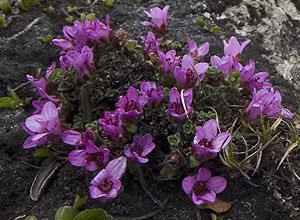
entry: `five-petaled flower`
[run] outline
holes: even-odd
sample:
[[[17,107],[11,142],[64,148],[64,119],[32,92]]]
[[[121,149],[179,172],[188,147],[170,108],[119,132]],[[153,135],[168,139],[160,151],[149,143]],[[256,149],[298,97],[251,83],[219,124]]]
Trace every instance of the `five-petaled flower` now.
[[[288,109],[283,107],[281,103],[282,102],[282,98],[280,93],[272,88],[264,88],[258,91],[255,88],[252,93],[252,100],[251,102],[246,109],[247,114],[249,119],[253,121],[261,117],[265,116],[269,118],[277,118],[280,116],[290,119],[293,117],[293,113]]]
[[[150,18],[151,18],[151,21],[145,21],[141,23],[145,26],[151,26],[154,32],[161,33],[165,32],[167,28],[167,16],[169,8],[169,4],[162,9],[162,10],[158,7],[157,7],[150,9],[150,13],[147,11],[145,11],[146,15]]]
[[[54,137],[58,137],[60,136],[62,131],[61,124],[59,117],[59,111],[57,107],[53,102],[49,101],[47,101],[43,106],[39,114],[35,114],[27,118],[26,118],[25,122],[21,124],[22,128],[26,132],[30,135],[25,141],[23,145],[23,148],[32,148],[47,143],[49,138]]]
[[[184,191],[192,200],[195,205],[202,205],[206,204],[213,203],[216,201],[216,194],[223,192],[227,185],[227,181],[222,177],[216,176],[211,177],[211,173],[208,169],[204,168],[199,168],[199,169],[196,176],[188,176],[184,178],[182,183],[182,187]]]
[[[197,43],[194,40],[190,39],[188,41],[188,51],[190,56],[199,61],[203,60],[204,56],[209,52],[209,43],[207,42],[203,44],[198,47]]]
[[[206,70],[207,70],[209,66],[207,63],[201,62],[203,63],[198,63],[194,66],[194,61],[192,57],[189,55],[184,55],[181,62],[181,66],[176,66],[174,72],[174,76],[176,80],[178,86],[182,88],[191,88],[195,86],[198,82],[204,80]]]
[[[176,57],[176,52],[175,50],[171,50],[165,53],[162,52],[158,50],[157,53],[160,63],[160,71],[162,75],[162,76],[166,76],[172,73],[174,73],[173,72],[175,68],[179,63],[179,61]]]
[[[92,142],[88,142],[83,145],[84,146],[70,152],[68,156],[68,159],[70,163],[74,166],[81,167],[85,167],[86,170],[90,171],[94,171],[102,167],[107,163],[109,159],[109,155],[110,151],[107,148],[103,147],[99,147],[95,146]]]
[[[269,73],[265,72],[261,72],[255,73],[255,61],[251,60],[250,60],[248,64],[245,66],[243,68],[240,74],[240,78],[243,84],[251,91],[255,88],[256,89],[268,88],[272,87],[272,84],[271,83],[266,81],[266,80],[269,75]]]
[[[178,89],[174,87],[170,90],[169,95],[170,99],[168,105],[168,112],[170,116],[177,120],[183,120],[187,118],[188,118],[188,114],[192,111],[192,107],[191,107],[193,96],[192,89],[184,90],[181,91],[181,95],[178,90]]]
[[[89,185],[90,194],[93,199],[97,199],[103,202],[106,202],[113,199],[117,197],[118,193],[121,188],[122,184],[120,180],[126,169],[126,165],[127,161],[126,157],[122,156],[111,161],[107,164],[106,168],[101,170],[91,182],[90,187]]]
[[[153,82],[143,82],[140,84],[140,88],[141,94],[145,96],[147,100],[146,104],[147,105],[145,106],[150,108],[158,106],[162,101],[164,97],[163,92],[163,88],[162,86],[158,86]]]
[[[116,105],[117,107],[117,111],[120,115],[122,120],[129,121],[134,121],[140,117],[143,112],[143,108],[147,102],[147,98],[144,96],[139,94],[137,90],[133,87],[129,87],[128,91],[126,96],[121,96],[118,101]]]
[[[92,73],[94,69],[94,57],[93,50],[87,46],[84,46],[84,47],[77,49],[66,51],[62,51],[60,58],[60,64],[62,69],[66,71],[67,67],[72,66],[75,71],[78,75],[80,77],[88,76],[88,78],[92,78]]]
[[[147,134],[143,136],[139,134],[134,136],[133,139],[132,143],[125,146],[124,150],[124,154],[129,158],[136,162],[141,163],[146,163],[150,160],[147,157],[148,154],[155,148],[155,144],[153,143],[153,139],[151,135],[149,134]]]
[[[63,31],[64,39],[53,39],[53,44],[65,50],[81,47],[84,45],[91,46],[104,42],[108,42],[112,36],[112,31],[109,24],[109,17],[107,14],[106,19],[106,24],[102,23],[100,20],[96,19],[91,20],[87,19],[83,22],[79,21],[75,21],[73,26],[64,26]]]
[[[229,76],[231,72],[236,71],[241,71],[243,67],[239,62],[232,57],[230,56],[223,56],[221,59],[220,57],[215,55],[211,57],[211,65],[216,68],[225,76]]]
[[[54,62],[46,71],[45,75],[39,78],[34,78],[33,76],[29,75],[26,76],[28,81],[31,83],[31,84],[37,91],[40,96],[45,99],[57,103],[59,102],[59,99],[56,97],[50,94],[54,92],[52,88],[51,87],[53,84],[52,80],[50,78],[51,74],[56,70],[56,65]]]
[[[251,41],[252,40],[247,40],[243,42],[240,44],[236,38],[237,37],[231,36],[228,42],[228,44],[225,40],[223,41],[224,45],[224,54],[227,56],[231,56],[239,61],[241,56],[244,49]]]
[[[193,151],[196,157],[199,157],[204,160],[209,159],[217,155],[217,153],[228,145],[231,140],[231,133],[227,132],[218,133],[218,125],[216,120],[214,119],[210,119],[209,121],[205,122],[205,123],[202,127],[200,126],[196,127],[196,133],[193,142]]]
[[[79,132],[74,130],[66,130],[61,134],[61,138],[64,143],[67,144],[75,146],[83,146],[88,143],[93,142],[95,139],[96,135],[92,130],[88,128],[87,130],[83,132]]]
[[[147,36],[145,37],[142,36],[141,39],[144,44],[144,53],[148,56],[152,53],[156,54],[162,41],[162,38],[156,38],[154,34],[154,33],[149,31],[147,34]]]
[[[120,117],[120,113],[118,112],[113,113],[113,114],[109,112],[104,112],[104,116],[98,120],[99,125],[100,125],[104,132],[106,136],[113,140],[115,140],[123,138],[125,134],[125,126]]]

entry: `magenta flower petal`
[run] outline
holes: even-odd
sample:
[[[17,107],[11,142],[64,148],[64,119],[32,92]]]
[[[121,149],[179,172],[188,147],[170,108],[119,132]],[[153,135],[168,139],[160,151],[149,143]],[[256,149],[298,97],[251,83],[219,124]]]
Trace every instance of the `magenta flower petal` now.
[[[211,203],[215,202],[216,198],[216,192],[212,191],[209,191],[204,194],[198,197],[202,200],[206,202]]]
[[[136,162],[141,163],[145,163],[149,161],[147,157],[148,154],[152,152],[152,151],[155,147],[155,144],[153,143],[153,139],[151,135],[149,134],[147,134],[143,136],[141,135],[135,135],[131,144],[126,145],[124,148],[124,154],[129,158]]]
[[[168,4],[167,6],[164,7],[163,10],[157,7],[150,9],[150,12],[146,11],[144,11],[149,18],[151,18],[151,21],[149,22],[143,22],[141,23],[145,26],[151,26],[153,30],[153,31],[161,33],[167,30],[167,16],[169,8]]]
[[[126,169],[126,165],[127,161],[126,157],[122,156],[120,157],[118,157],[118,158],[111,161],[107,164],[106,169],[110,177],[114,179],[120,179],[121,177],[124,173]]]
[[[87,157],[85,150],[74,150],[69,153],[68,158],[69,162],[74,166],[76,166],[81,167],[85,165]]]
[[[222,177],[218,177],[217,176],[210,178],[207,183],[207,185],[208,189],[217,193],[220,193],[224,191],[227,185],[227,181]]]
[[[192,192],[194,185],[196,182],[195,178],[191,176],[187,176],[189,177],[186,177],[183,179],[182,186],[183,189],[186,194],[190,195]]]
[[[206,182],[211,178],[211,173],[208,169],[204,168],[199,168],[196,178],[197,181]]]
[[[23,144],[23,148],[27,149],[30,148],[36,147],[43,144],[47,143],[48,139],[49,133],[44,133],[40,134],[32,135],[25,140]]]
[[[205,203],[205,201],[201,199],[201,197],[196,195],[193,191],[192,193],[192,200],[195,205],[201,205]]]
[[[80,132],[73,130],[68,130],[64,131],[61,135],[61,138],[64,143],[67,144],[75,146],[79,146],[80,145],[82,140],[82,136]]]
[[[205,132],[205,137],[207,141],[210,141],[217,135],[218,129],[217,121],[214,119],[210,119],[210,120],[206,122],[203,126],[203,128]]]
[[[231,140],[231,134],[227,132],[225,132],[218,134],[212,141],[213,150],[214,149],[218,149],[218,151],[219,151],[228,145]]]

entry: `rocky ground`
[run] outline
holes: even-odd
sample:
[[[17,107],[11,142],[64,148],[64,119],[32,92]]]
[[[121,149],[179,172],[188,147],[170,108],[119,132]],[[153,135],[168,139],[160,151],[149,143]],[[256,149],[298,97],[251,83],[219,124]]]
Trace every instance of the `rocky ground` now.
[[[222,40],[232,35],[236,35],[240,39],[250,38],[252,42],[245,52],[245,57],[257,59],[257,69],[269,71],[271,75],[271,80],[283,93],[286,104],[294,110],[299,112],[300,100],[300,5],[298,0],[226,0],[220,1],[200,0],[171,0],[167,1],[149,0],[117,0],[112,9],[107,9],[102,5],[96,4],[92,7],[87,7],[84,0],[53,0],[51,1],[41,1],[41,5],[28,12],[22,12],[19,17],[14,18],[8,28],[0,30],[0,96],[7,95],[8,88],[14,88],[24,82],[26,74],[34,72],[38,68],[44,68],[58,59],[58,49],[53,46],[42,43],[41,38],[48,34],[55,36],[60,35],[66,16],[61,9],[71,5],[79,7],[81,11],[95,11],[102,19],[107,12],[111,17],[113,27],[122,27],[129,32],[130,37],[137,39],[146,32],[140,23],[145,17],[143,10],[159,5],[170,4],[170,32],[177,40],[189,36],[199,42],[209,41],[211,45],[211,55],[222,51]],[[33,214],[41,218],[52,219],[56,209],[66,204],[71,204],[76,194],[82,195],[86,194],[88,179],[84,173],[67,165],[61,168],[56,177],[48,186],[38,202],[31,201],[29,197],[29,190],[37,170],[34,166],[39,166],[40,162],[33,158],[31,152],[25,151],[20,147],[26,135],[19,128],[19,124],[29,112],[22,110],[0,110],[0,220],[13,219],[18,217]],[[275,169],[282,154],[269,151],[269,164],[268,169],[261,170],[252,180],[256,186],[247,182],[241,177],[230,180],[228,189],[221,196],[224,200],[234,201],[232,210],[225,214],[225,219],[249,220],[258,219],[300,219],[300,192],[299,181],[293,173],[300,165],[299,160],[300,154],[296,150],[289,158],[289,162],[284,163],[282,169],[275,173]],[[180,183],[176,181],[163,183],[154,180],[152,176],[146,175],[148,189],[159,199],[170,198],[167,209],[156,215],[152,219],[164,220],[169,219],[197,219],[195,208],[179,187]],[[125,189],[117,199],[106,207],[113,216],[141,216],[159,209],[145,194],[139,184],[128,176],[125,180]],[[195,20],[199,16],[203,16],[207,24],[215,24],[219,27],[220,31],[216,33],[211,33],[198,27]],[[44,14],[42,9],[51,5],[56,9],[56,14],[50,17]],[[37,22],[27,31],[20,35],[15,36],[37,18]],[[23,98],[33,94],[25,87],[20,94]],[[95,202],[88,205],[96,207],[101,205]]]

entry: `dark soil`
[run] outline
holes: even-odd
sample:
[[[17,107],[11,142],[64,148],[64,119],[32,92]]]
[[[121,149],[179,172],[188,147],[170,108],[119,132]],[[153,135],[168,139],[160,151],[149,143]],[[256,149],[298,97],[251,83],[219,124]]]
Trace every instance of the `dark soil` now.
[[[87,187],[91,178],[86,176],[86,173],[67,164],[60,169],[56,176],[48,185],[39,201],[35,202],[30,199],[29,190],[34,177],[38,170],[35,166],[41,166],[40,161],[34,158],[31,151],[25,151],[21,147],[26,135],[19,129],[19,125],[30,112],[30,110],[0,110],[0,220],[13,219],[19,216],[35,215],[41,219],[53,219],[56,209],[64,205],[70,205],[77,194],[83,196],[87,195]],[[70,5],[80,7],[86,7],[85,1],[59,0],[41,1],[41,6],[20,14],[21,18],[15,18],[8,28],[0,30],[0,96],[6,96],[8,88],[14,88],[25,81],[26,74],[35,72],[38,67],[44,69],[53,61],[58,61],[58,49],[52,45],[43,44],[40,39],[47,34],[55,36],[61,35],[61,29],[65,22],[66,15],[60,10]],[[241,176],[229,180],[229,185],[225,192],[221,194],[221,199],[228,201],[234,201],[232,209],[224,215],[226,219],[246,220],[261,219],[300,219],[300,191],[299,182],[291,171],[291,166],[296,170],[299,166],[299,151],[289,157],[289,163],[284,163],[283,168],[276,173],[275,169],[285,150],[279,147],[267,150],[264,165],[249,183]],[[108,13],[115,28],[121,27],[128,31],[131,38],[137,39],[146,32],[140,23],[145,17],[143,10],[158,5],[170,4],[171,9],[170,26],[169,33],[180,41],[188,36],[199,42],[209,41],[211,45],[211,54],[221,53],[222,47],[222,40],[233,34],[233,30],[226,28],[226,24],[216,21],[222,31],[215,33],[210,33],[196,26],[195,18],[205,12],[220,14],[228,7],[239,3],[241,1],[227,1],[191,0],[184,1],[178,0],[161,1],[125,0],[117,0],[112,9],[108,9],[101,5],[83,9],[79,11],[94,11],[101,19]],[[197,219],[196,210],[192,203],[182,191],[180,181],[158,181],[151,175],[152,171],[145,169],[147,188],[159,199],[169,198],[167,209],[151,218],[159,220],[173,219],[185,220]],[[112,216],[136,217],[156,211],[160,208],[150,200],[138,182],[128,175],[124,179],[124,189],[118,198],[105,207]],[[295,111],[299,109],[299,100],[297,100],[297,92],[292,85],[286,82],[280,74],[276,73],[274,68],[264,56],[265,52],[260,46],[259,36],[249,36],[254,41],[245,53],[245,58],[253,58],[257,61],[257,69],[273,72],[272,81],[283,92],[285,103]],[[36,18],[41,16],[45,16],[26,33],[9,42],[5,39],[21,31]],[[296,36],[287,24],[287,31],[283,34],[288,46],[294,45]],[[47,16],[41,11],[50,5],[54,6],[57,13],[53,16]],[[19,91],[20,97],[27,97],[33,94],[27,87]],[[103,205],[98,202],[90,200],[86,207],[99,207]],[[209,212],[204,212],[204,219],[209,219]],[[120,80],[121,84],[125,81],[126,77]]]

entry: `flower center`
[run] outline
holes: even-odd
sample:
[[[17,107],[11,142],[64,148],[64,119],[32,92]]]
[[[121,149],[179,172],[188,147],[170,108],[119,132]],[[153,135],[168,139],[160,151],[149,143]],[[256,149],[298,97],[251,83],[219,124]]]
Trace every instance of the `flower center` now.
[[[93,153],[95,154],[91,154],[87,156],[87,161],[93,161],[99,166],[103,165],[103,154],[101,153],[97,153],[99,154]]]
[[[174,111],[179,115],[181,115],[185,113],[185,111],[180,101],[176,101],[178,102],[173,103]]]
[[[196,182],[193,188],[193,192],[198,196],[203,195],[207,190],[207,188],[205,184],[201,182],[197,182],[197,184]]]
[[[134,152],[136,152],[139,156],[143,151],[143,147],[139,145],[134,144],[131,148],[131,151]]]
[[[204,139],[202,140],[198,143],[202,146],[207,147],[205,148],[210,148],[211,146],[211,144],[208,140]]]
[[[132,100],[130,100],[126,106],[125,109],[126,112],[132,110],[136,110],[137,109],[137,105],[136,102],[135,102]]]
[[[100,183],[99,188],[102,192],[107,193],[112,189],[113,183],[111,180],[106,179],[104,180]]]

